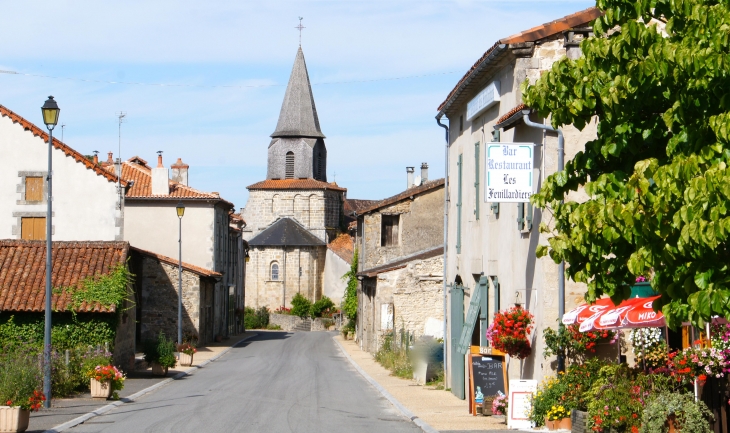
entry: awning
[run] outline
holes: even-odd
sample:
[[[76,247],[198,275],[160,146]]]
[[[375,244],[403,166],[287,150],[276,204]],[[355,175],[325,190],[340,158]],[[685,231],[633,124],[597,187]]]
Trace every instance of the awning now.
[[[608,308],[612,308],[615,307],[610,298],[603,298],[598,300],[592,304],[585,303],[564,314],[561,322],[565,325],[571,325],[576,323],[581,324],[586,320]]]
[[[587,332],[593,330],[618,329],[652,327],[662,327],[666,324],[665,319],[662,313],[653,311],[653,301],[661,296],[654,296],[647,298],[632,298],[624,301],[619,305],[603,309],[592,316],[584,320],[580,325],[580,332]]]

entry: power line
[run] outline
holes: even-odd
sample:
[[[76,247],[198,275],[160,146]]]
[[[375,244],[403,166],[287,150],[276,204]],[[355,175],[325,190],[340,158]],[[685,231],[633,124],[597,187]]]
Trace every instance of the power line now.
[[[68,80],[92,83],[122,85],[137,85],[146,86],[169,87],[208,88],[256,88],[285,86],[285,84],[270,84],[248,85],[206,85],[184,84],[160,83],[131,82],[121,81],[110,81],[71,77],[53,76],[49,75],[25,73],[9,70],[0,70],[0,74],[18,75],[22,76],[51,79]],[[390,81],[437,76],[459,73],[461,71],[450,71],[448,72],[385,78],[361,80],[324,82],[316,83],[312,83],[312,85],[323,85],[364,83]]]

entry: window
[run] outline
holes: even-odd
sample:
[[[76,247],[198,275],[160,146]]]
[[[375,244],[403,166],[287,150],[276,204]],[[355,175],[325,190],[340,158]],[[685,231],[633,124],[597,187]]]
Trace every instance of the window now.
[[[43,177],[25,177],[25,202],[39,202],[43,201]]]
[[[458,171],[458,177],[457,204],[456,202],[457,210],[457,219],[456,250],[457,254],[461,254],[461,236],[462,196],[462,180],[463,154],[459,154],[457,163]]]
[[[26,240],[46,240],[46,217],[23,217],[21,220],[21,239]]]
[[[293,179],[294,177],[294,153],[290,151],[286,153],[285,162],[285,178],[288,179]]]
[[[399,219],[399,215],[382,215],[381,238],[381,246],[393,246],[398,245],[398,241],[399,237],[398,233]]]
[[[280,280],[279,279],[279,267],[278,263],[273,263],[271,266],[271,280],[276,281]]]

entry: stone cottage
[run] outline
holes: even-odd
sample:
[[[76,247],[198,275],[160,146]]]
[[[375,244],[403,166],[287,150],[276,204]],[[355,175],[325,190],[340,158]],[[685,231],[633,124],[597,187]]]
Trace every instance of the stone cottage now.
[[[444,301],[442,285],[443,265],[443,233],[444,179],[427,181],[427,167],[424,163],[423,184],[412,185],[413,178],[409,175],[409,189],[358,212],[355,245],[359,252],[358,293],[357,335],[362,349],[373,352],[378,349],[384,333],[403,330],[416,336],[429,335],[439,337],[443,335]]]

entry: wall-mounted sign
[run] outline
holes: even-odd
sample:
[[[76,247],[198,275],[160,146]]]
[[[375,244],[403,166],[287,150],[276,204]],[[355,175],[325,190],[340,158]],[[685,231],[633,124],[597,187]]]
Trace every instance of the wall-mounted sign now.
[[[486,160],[486,178],[485,201],[489,203],[510,202],[529,202],[530,197],[534,192],[534,185],[535,181],[533,173],[534,159],[533,143],[491,143],[487,145]]]
[[[493,81],[488,85],[471,100],[467,104],[467,120],[470,121],[487,109],[500,101],[500,81]]]

